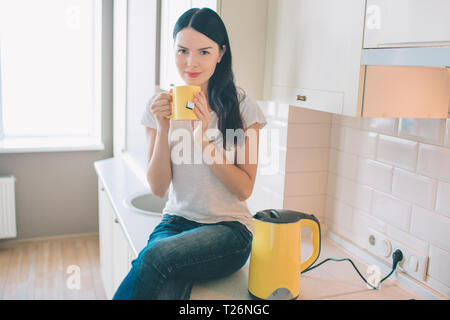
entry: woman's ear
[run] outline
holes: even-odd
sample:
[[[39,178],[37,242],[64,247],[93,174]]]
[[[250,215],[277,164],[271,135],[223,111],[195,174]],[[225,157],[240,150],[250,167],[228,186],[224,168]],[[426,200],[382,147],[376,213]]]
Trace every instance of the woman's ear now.
[[[226,45],[223,45],[222,48],[223,49],[219,51],[219,58],[218,63],[220,63],[222,58],[225,53],[227,48],[226,49]]]

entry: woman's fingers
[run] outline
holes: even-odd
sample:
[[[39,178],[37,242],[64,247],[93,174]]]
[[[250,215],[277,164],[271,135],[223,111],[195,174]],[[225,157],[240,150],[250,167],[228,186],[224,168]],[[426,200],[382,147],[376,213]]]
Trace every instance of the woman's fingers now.
[[[206,109],[205,111],[206,106],[205,104],[204,97],[202,100],[201,92],[200,94],[196,94],[194,97],[194,101],[196,108],[193,109],[200,112],[199,113],[203,116],[205,115]]]
[[[199,108],[194,108],[194,111],[200,120],[204,117],[204,115],[203,111]]]
[[[172,98],[169,94],[163,93],[161,93],[153,100],[151,104],[153,105],[170,104]]]
[[[152,112],[155,114],[166,115],[170,115],[171,113],[171,109],[165,106],[155,106],[157,107],[153,107]]]
[[[153,106],[159,106],[170,105],[170,103],[171,101],[167,99],[157,99],[159,100],[155,100],[155,103],[154,101]]]
[[[155,102],[155,103],[151,105],[150,110],[153,112],[157,112],[161,110],[171,110],[171,105],[167,103],[159,103]]]
[[[171,109],[170,105],[153,105],[152,108],[152,110],[156,111],[161,110],[169,110]]]

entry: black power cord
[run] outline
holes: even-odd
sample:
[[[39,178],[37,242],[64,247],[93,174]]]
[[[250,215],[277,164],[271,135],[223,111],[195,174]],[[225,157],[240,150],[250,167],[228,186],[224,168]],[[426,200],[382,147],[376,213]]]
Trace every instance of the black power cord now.
[[[373,289],[378,290],[382,282],[383,282],[393,274],[397,267],[399,262],[403,259],[403,255],[401,250],[397,248],[392,255],[393,259],[393,266],[391,272],[386,276],[382,279],[380,281],[375,288],[375,286],[374,286],[365,279],[359,271],[358,269],[351,259],[347,258],[340,259],[328,258],[319,263],[304,270],[302,273],[305,273],[314,269],[318,267],[328,261],[338,261],[336,262],[345,261],[349,261],[352,265],[358,274],[363,280],[363,281]]]

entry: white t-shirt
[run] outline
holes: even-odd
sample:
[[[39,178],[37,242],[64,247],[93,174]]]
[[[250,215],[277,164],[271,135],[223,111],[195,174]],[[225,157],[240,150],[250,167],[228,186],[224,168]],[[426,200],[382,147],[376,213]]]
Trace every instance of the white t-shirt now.
[[[194,145],[192,138],[192,130],[191,121],[176,121],[170,118],[170,127],[168,140],[171,155],[172,179],[169,188],[168,200],[162,214],[178,215],[200,223],[215,223],[221,221],[238,221],[244,224],[249,231],[253,233],[252,214],[249,210],[245,201],[240,201],[218,178],[207,163],[195,156]],[[264,114],[257,103],[247,95],[240,105],[240,109],[244,130],[255,123],[260,123],[262,129],[267,123]],[[143,126],[157,129],[157,124],[147,104],[141,120]],[[217,115],[213,110],[210,114],[210,121],[208,129],[214,129],[218,132]],[[223,140],[221,134],[212,141],[219,150],[223,150]],[[180,156],[186,161],[180,161]],[[150,101],[159,93],[158,91]],[[189,145],[191,154],[185,152],[189,152]]]

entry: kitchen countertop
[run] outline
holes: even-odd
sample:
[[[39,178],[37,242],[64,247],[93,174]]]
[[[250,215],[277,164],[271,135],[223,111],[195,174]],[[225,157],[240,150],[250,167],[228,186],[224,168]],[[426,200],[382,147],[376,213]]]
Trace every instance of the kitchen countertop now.
[[[301,291],[298,299],[387,299],[425,299],[393,278],[386,279],[379,290],[370,290],[356,272],[348,261],[341,262],[329,261],[319,267],[301,275]],[[149,189],[140,178],[139,180],[122,158],[112,158],[95,162],[95,169],[102,182],[115,210],[120,223],[132,249],[136,255],[145,247],[150,234],[162,217],[155,215],[148,215],[132,211],[124,205],[124,199],[132,195]],[[229,300],[245,300],[252,299],[247,290],[249,259],[243,267],[232,275],[221,279],[195,283],[191,293],[191,300],[197,300],[207,299],[212,300],[218,299]],[[347,251],[326,236],[322,236],[322,244],[320,256],[317,263],[327,258],[350,258],[355,264],[363,275],[367,278],[366,272],[368,265]],[[310,240],[303,236],[302,247],[302,255],[303,259],[309,255],[312,250]]]

